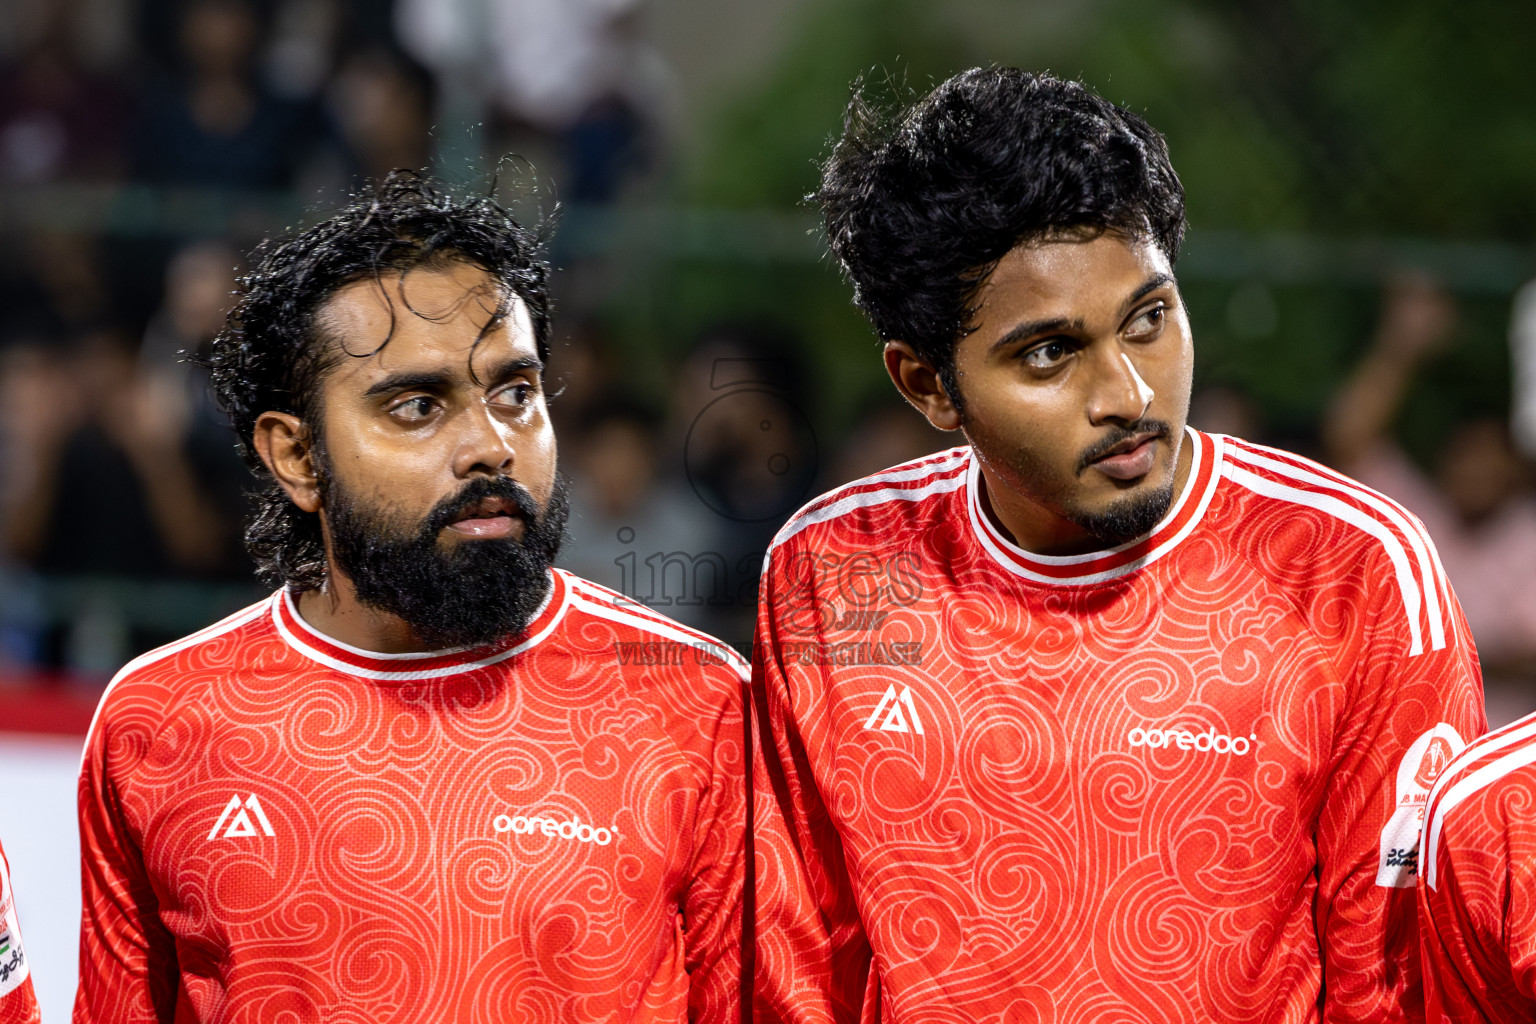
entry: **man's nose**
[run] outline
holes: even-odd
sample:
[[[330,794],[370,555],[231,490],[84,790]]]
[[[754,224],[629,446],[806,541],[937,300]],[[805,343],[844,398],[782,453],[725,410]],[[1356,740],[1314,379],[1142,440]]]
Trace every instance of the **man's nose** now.
[[[454,475],[463,478],[479,474],[501,476],[509,473],[516,455],[511,428],[496,418],[486,403],[477,403],[459,413],[459,432],[453,463]]]
[[[1094,379],[1089,401],[1088,414],[1094,424],[1111,422],[1130,424],[1139,420],[1146,414],[1155,393],[1141,376],[1130,356],[1118,345],[1098,346],[1093,361]]]

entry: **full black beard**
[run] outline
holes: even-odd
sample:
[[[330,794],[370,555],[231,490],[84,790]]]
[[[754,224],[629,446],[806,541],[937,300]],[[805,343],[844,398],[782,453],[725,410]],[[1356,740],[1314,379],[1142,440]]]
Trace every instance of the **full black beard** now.
[[[1131,495],[1093,513],[1069,511],[1069,518],[1097,539],[1111,546],[1127,542],[1151,531],[1170,509],[1175,494],[1171,478],[1168,483],[1147,493]]]
[[[567,481],[558,476],[549,501],[543,506],[523,487],[504,477],[476,479],[454,495],[437,503],[415,532],[382,509],[363,506],[327,473],[322,512],[329,531],[333,562],[351,581],[362,604],[395,615],[408,624],[422,643],[432,649],[480,646],[521,635],[551,590],[550,569],[562,545],[569,508]],[[446,549],[439,544],[440,532],[460,517],[464,509],[488,497],[514,502],[525,524],[524,537],[461,541]]]

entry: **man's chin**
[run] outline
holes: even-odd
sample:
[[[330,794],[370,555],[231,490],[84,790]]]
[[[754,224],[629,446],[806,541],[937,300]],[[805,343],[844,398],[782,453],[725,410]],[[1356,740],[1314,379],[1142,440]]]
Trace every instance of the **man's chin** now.
[[[514,545],[514,541],[475,543],[478,564],[468,565],[458,559],[417,567],[414,581],[391,586],[356,587],[360,601],[399,617],[429,649],[480,647],[520,638],[547,597],[552,583],[547,562],[523,558],[512,564],[491,548]]]
[[[1133,540],[1151,532],[1168,513],[1173,501],[1173,474],[1168,474],[1161,483],[1153,483],[1144,477],[1139,485],[1125,488],[1123,492],[1092,510],[1080,510],[1069,515],[1073,521],[1106,546],[1113,546]]]

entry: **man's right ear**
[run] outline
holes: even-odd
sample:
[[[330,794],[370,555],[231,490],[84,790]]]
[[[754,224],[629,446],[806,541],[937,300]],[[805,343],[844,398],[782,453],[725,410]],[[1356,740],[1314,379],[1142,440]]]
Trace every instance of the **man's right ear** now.
[[[942,431],[951,431],[961,428],[961,417],[935,369],[919,356],[906,341],[890,340],[885,343],[883,357],[888,374],[907,401],[926,417],[932,426]]]
[[[310,430],[298,417],[287,413],[268,411],[258,416],[253,433],[253,444],[261,461],[297,507],[308,513],[318,513],[321,503],[319,481]]]

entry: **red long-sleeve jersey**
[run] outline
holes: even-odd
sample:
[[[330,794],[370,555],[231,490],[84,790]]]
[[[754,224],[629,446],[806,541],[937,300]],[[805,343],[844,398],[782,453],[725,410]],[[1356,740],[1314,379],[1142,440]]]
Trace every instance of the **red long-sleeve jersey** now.
[[[1465,1022],[1529,1022],[1536,1017],[1536,839],[1536,716],[1529,716],[1473,743],[1444,769],[1431,792],[1420,860],[1423,869],[1418,887],[1421,945],[1429,1019]]]
[[[8,862],[0,847],[0,1024],[38,1024],[40,1017],[31,977],[30,964],[22,944]]]
[[[794,989],[801,1020],[992,1021],[1400,1020],[1422,1013],[1412,889],[1423,804],[1435,770],[1484,726],[1478,665],[1459,608],[1420,524],[1396,504],[1329,470],[1286,453],[1189,430],[1194,466],[1167,517],[1147,537],[1098,553],[1046,558],[1018,549],[983,511],[977,462],[964,447],[863,479],[812,502],[783,529],[769,552],[754,662],[755,697],[765,707],[772,785],[794,836],[791,850],[760,860],[757,958],[760,990]]]
[[[740,1013],[745,807],[744,663],[716,642],[557,569],[550,598],[516,645],[423,655],[379,655],[338,644],[305,625],[286,592],[128,665],[106,692],[88,737],[79,790],[84,894],[77,1022],[287,1021],[370,1022],[737,1021]]]

